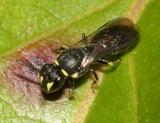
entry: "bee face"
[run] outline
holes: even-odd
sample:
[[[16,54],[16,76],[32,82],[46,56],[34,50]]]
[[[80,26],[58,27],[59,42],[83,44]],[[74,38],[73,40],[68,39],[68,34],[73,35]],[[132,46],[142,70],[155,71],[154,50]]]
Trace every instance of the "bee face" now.
[[[65,81],[65,79],[61,71],[58,66],[57,66],[54,64],[47,64],[41,69],[40,76],[41,80],[39,81],[41,81],[41,85],[44,92],[45,91],[47,93],[51,93],[56,91],[60,89],[63,85]]]

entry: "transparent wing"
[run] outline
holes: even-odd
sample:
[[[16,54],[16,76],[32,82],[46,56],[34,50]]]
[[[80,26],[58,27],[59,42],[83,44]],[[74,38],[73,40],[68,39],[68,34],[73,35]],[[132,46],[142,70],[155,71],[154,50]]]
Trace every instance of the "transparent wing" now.
[[[88,40],[92,41],[90,42],[94,44],[96,44],[95,45],[92,52],[87,56],[84,59],[81,66],[83,67],[87,67],[88,66],[93,62],[101,58],[106,58],[104,57],[115,55],[122,52],[127,49],[134,45],[138,40],[139,36],[137,29],[136,30],[135,26],[132,21],[126,18],[118,18],[104,25],[95,32],[90,35],[89,34]]]

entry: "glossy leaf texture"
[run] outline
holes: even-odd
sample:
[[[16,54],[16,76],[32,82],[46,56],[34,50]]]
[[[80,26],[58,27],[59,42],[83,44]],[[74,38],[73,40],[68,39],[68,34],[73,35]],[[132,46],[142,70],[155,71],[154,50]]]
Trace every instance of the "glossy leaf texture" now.
[[[66,0],[45,1],[31,0],[23,1],[17,0],[7,1],[1,1],[0,13],[0,87],[0,120],[4,122],[44,122],[51,123],[55,122],[66,123],[76,122],[95,123],[99,122],[110,123],[159,123],[160,121],[159,115],[160,111],[159,106],[159,90],[160,74],[159,70],[160,66],[159,62],[160,58],[159,53],[159,47],[160,33],[159,29],[160,23],[158,14],[160,6],[160,2],[153,0],[102,0]],[[87,76],[76,82],[75,97],[73,100],[69,100],[65,94],[65,90],[60,92],[63,94],[56,99],[50,95],[44,98],[46,95],[41,93],[39,86],[38,86],[23,79],[17,79],[12,73],[16,70],[36,80],[37,80],[35,73],[31,73],[25,68],[23,72],[19,70],[15,61],[24,54],[31,59],[31,55],[36,56],[38,55],[42,58],[52,61],[56,55],[52,53],[49,46],[52,44],[56,47],[56,45],[71,44],[81,39],[81,34],[84,33],[89,34],[108,21],[121,16],[129,17],[136,23],[140,33],[140,40],[136,47],[121,58],[121,63],[113,70],[107,67],[99,67],[104,70],[97,70],[101,80],[98,90],[94,94],[90,87],[92,80],[85,79],[89,76]]]

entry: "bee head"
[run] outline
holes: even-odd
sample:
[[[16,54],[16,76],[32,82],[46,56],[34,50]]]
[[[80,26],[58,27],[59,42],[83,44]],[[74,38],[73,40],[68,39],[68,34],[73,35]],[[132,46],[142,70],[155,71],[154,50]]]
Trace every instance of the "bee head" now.
[[[53,64],[45,64],[42,68],[40,72],[40,80],[41,86],[43,91],[47,93],[52,93],[59,90],[64,84],[65,80],[65,79],[60,69],[57,65]]]

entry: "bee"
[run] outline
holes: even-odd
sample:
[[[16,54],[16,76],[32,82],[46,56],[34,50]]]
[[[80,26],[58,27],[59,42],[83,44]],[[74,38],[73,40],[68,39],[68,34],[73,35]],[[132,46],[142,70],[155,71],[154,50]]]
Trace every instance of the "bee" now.
[[[108,64],[112,64],[112,65],[116,63],[115,61],[112,61],[112,58],[124,52],[132,47],[137,43],[139,38],[139,34],[137,29],[135,25],[130,19],[121,17],[123,18],[118,18],[111,21],[110,21],[102,26],[94,32],[87,36],[84,35],[86,34],[82,34],[82,39],[74,45],[70,46],[61,47],[56,50],[60,53],[59,54],[57,58],[53,64],[45,64],[41,69],[33,68],[35,69],[39,72],[40,80],[40,84],[42,88],[43,91],[47,93],[53,93],[63,87],[64,83],[68,80],[70,88],[74,88],[74,80],[79,78],[83,76],[87,73],[89,72],[93,73],[95,80],[94,78],[93,84],[98,82],[99,80],[98,76],[95,71],[94,68],[95,64],[101,64],[99,63]],[[24,65],[22,61],[17,62]]]

